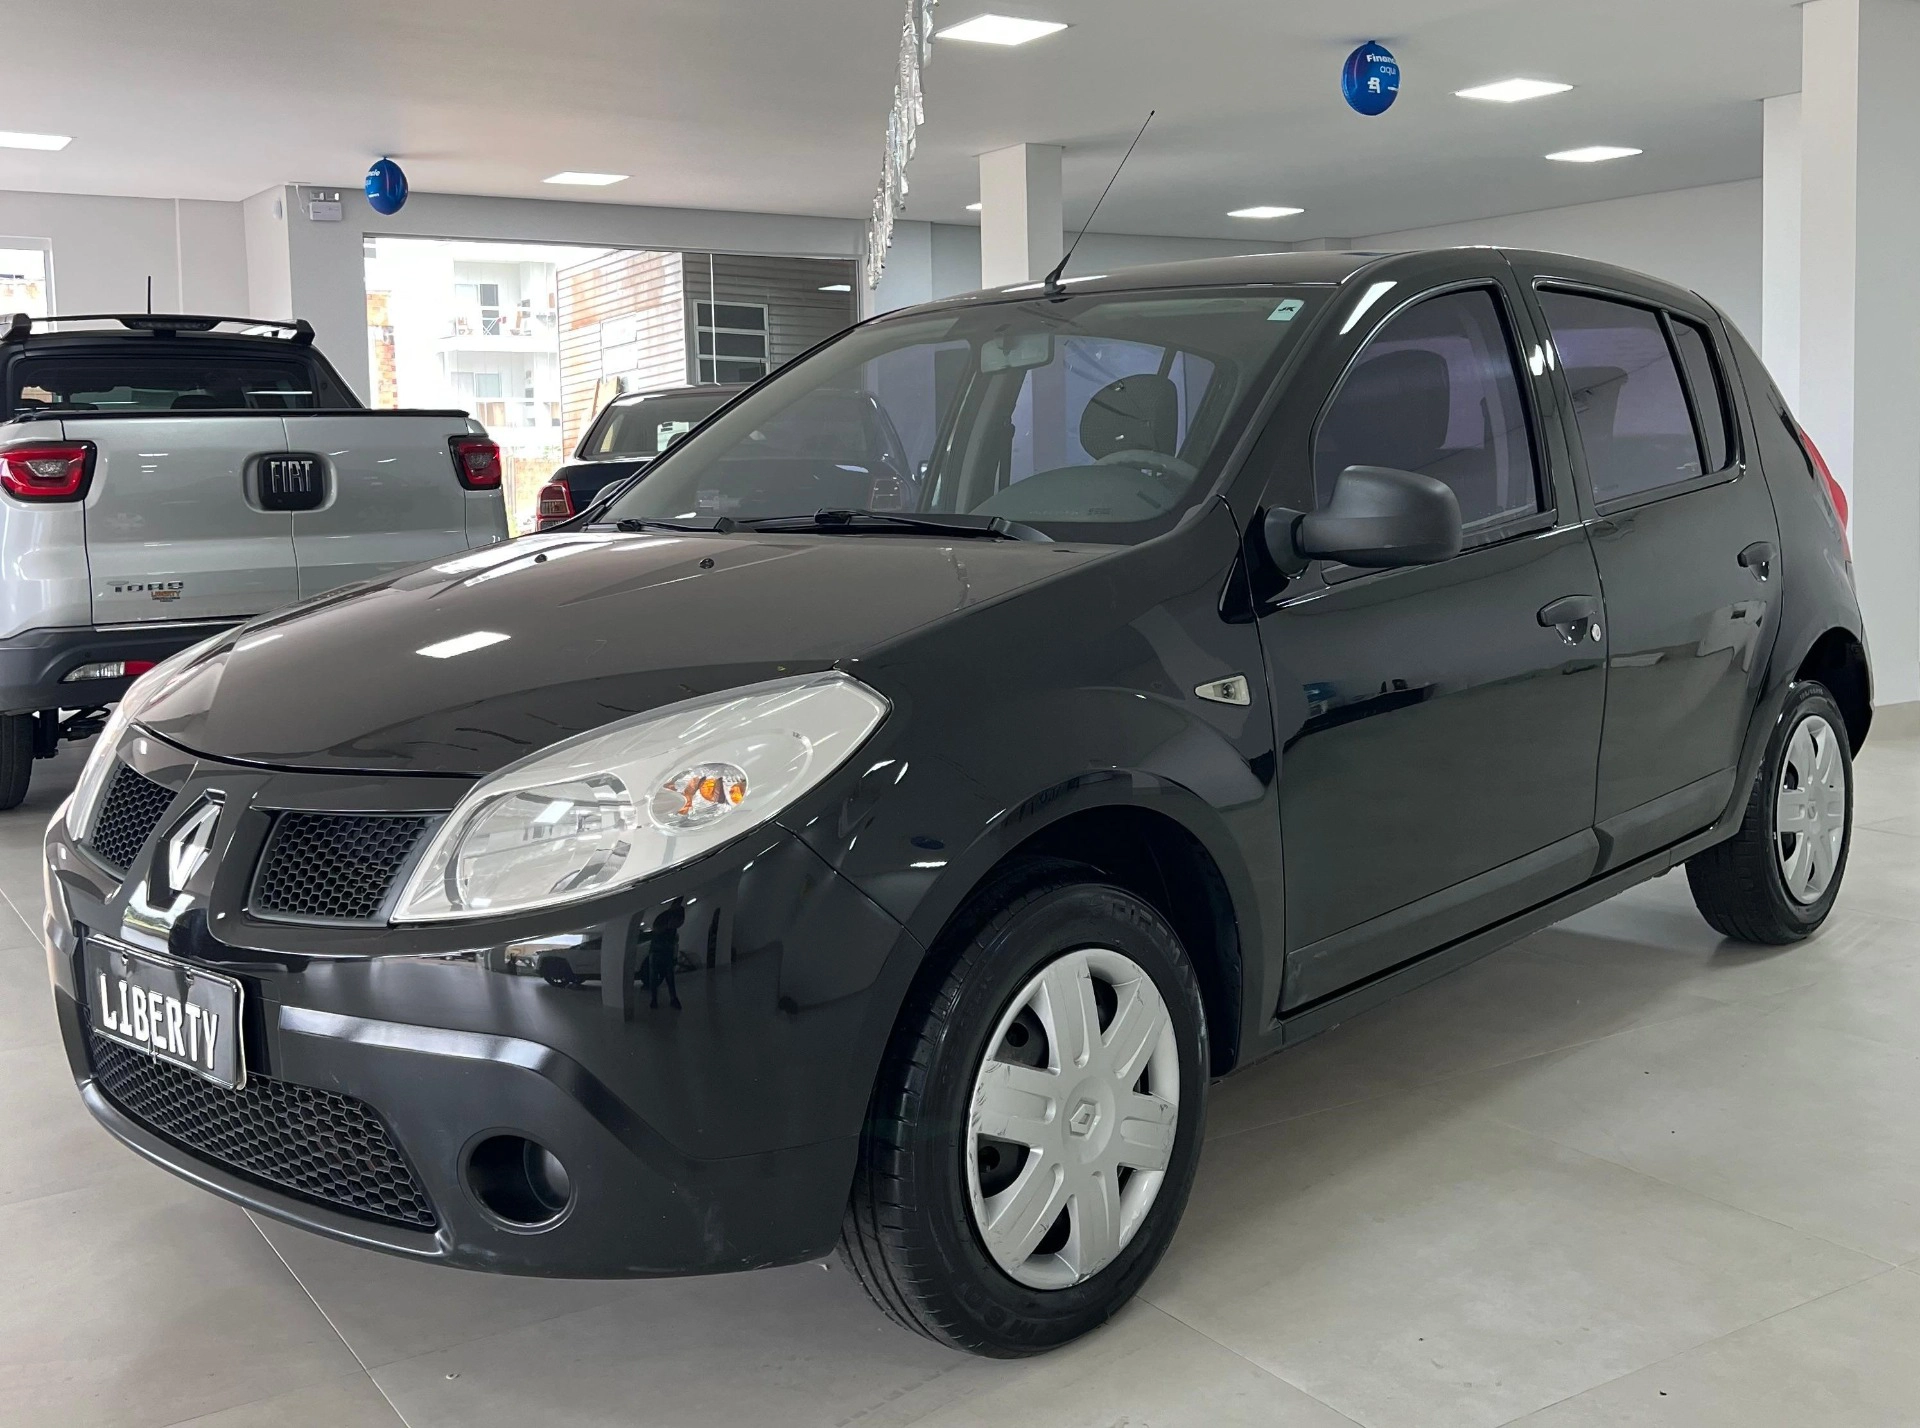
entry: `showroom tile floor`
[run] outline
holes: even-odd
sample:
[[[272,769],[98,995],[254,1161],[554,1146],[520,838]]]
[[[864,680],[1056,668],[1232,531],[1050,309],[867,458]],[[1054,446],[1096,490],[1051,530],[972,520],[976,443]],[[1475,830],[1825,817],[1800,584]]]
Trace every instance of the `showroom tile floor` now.
[[[1920,973],[1920,738],[1884,738],[1863,758],[1853,863],[1839,911],[1818,940],[1783,952],[1721,944],[1696,917],[1679,874],[1634,891],[1215,1088],[1209,1145],[1184,1228],[1144,1296],[1101,1333],[1046,1360],[977,1362],[906,1335],[880,1319],[836,1262],[702,1281],[575,1283],[496,1279],[396,1262],[253,1219],[121,1151],[83,1113],[58,1050],[36,938],[38,830],[78,770],[74,753],[43,769],[31,803],[0,824],[0,1169],[0,1423],[221,1428],[488,1428],[492,1425],[970,1425],[1006,1420],[1054,1428],[1357,1424],[1393,1428],[1657,1424],[1844,1428],[1914,1422],[1920,1409]]]

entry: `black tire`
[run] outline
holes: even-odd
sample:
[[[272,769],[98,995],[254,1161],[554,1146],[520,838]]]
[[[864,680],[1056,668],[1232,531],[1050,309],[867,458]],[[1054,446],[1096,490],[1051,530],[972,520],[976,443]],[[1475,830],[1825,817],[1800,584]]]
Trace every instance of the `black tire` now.
[[[35,758],[35,720],[32,714],[0,715],[0,810],[9,810],[17,807],[25,800],[30,784]]]
[[[1749,794],[1742,823],[1733,837],[1695,856],[1685,865],[1695,904],[1707,923],[1727,938],[1762,945],[1783,945],[1803,940],[1818,929],[1830,913],[1843,881],[1850,846],[1853,805],[1851,754],[1844,718],[1826,687],[1809,680],[1792,687]],[[1790,744],[1801,725],[1816,717],[1824,719],[1838,737],[1834,740],[1845,786],[1844,829],[1836,865],[1820,897],[1803,903],[1789,891],[1778,853],[1776,807]]]
[[[1151,906],[1123,889],[1101,883],[1095,870],[1057,863],[1028,865],[994,881],[959,914],[935,953],[935,962],[904,1010],[877,1083],[840,1242],[842,1258],[879,1307],[899,1325],[953,1347],[985,1356],[1011,1358],[1041,1353],[1071,1341],[1104,1323],[1136,1293],[1162,1257],[1184,1209],[1199,1156],[1209,1064],[1205,1015],[1196,975],[1175,933]],[[1077,948],[1111,947],[1149,973],[1174,1026],[1180,1072],[1179,1110],[1165,1178],[1133,1237],[1107,1266],[1069,1288],[1035,1289],[1018,1282],[992,1259],[975,1225],[966,1180],[968,1109],[976,1072],[1002,1014],[1038,970]]]

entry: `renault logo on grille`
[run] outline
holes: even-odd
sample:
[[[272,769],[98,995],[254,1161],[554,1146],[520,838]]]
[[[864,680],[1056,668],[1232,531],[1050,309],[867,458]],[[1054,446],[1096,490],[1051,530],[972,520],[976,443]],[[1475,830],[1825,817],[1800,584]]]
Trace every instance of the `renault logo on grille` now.
[[[222,794],[209,791],[194,807],[168,838],[165,845],[165,873],[167,886],[175,893],[182,891],[190,879],[204,866],[211,854],[215,834],[223,804]]]

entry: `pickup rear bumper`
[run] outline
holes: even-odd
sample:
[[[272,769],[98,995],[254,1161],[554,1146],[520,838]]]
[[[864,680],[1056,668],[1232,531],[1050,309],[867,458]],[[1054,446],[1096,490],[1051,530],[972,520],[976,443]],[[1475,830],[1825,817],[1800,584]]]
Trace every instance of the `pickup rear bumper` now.
[[[75,627],[29,630],[0,640],[0,714],[13,714],[60,708],[85,708],[115,703],[126,691],[132,679],[100,679],[63,683],[65,675],[85,664],[132,660],[158,661],[241,622],[233,618],[105,627]]]

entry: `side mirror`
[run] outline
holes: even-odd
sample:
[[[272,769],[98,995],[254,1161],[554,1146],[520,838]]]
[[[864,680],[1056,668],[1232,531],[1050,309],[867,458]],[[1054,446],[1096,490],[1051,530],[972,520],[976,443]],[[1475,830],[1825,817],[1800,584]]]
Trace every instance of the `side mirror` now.
[[[1361,568],[1390,568],[1437,563],[1459,554],[1462,542],[1462,524],[1456,495],[1445,483],[1424,474],[1382,467],[1349,466],[1340,474],[1326,508],[1305,514],[1279,508],[1268,513],[1264,537],[1277,566],[1285,573],[1297,575],[1311,558],[1330,559]]]

